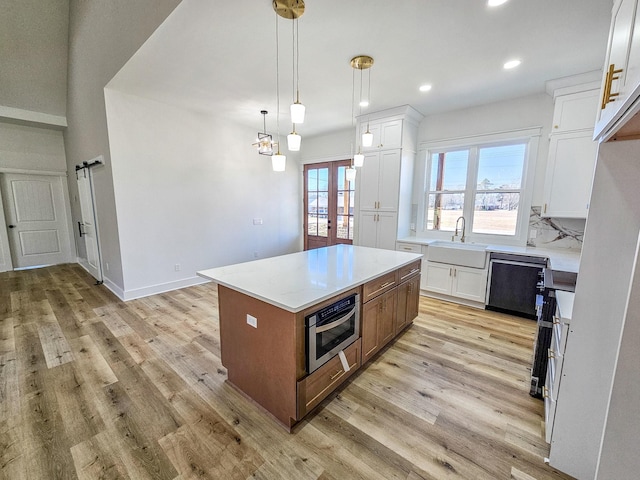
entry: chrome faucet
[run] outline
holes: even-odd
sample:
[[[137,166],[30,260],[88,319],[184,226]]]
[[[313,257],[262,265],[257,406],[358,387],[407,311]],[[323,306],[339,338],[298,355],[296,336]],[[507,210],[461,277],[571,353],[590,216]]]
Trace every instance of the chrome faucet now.
[[[464,216],[460,216],[456,221],[455,233],[452,237],[452,241],[455,241],[455,239],[458,235],[458,227],[460,220],[462,220],[462,224],[460,241],[463,243],[465,242],[465,226],[466,224]]]

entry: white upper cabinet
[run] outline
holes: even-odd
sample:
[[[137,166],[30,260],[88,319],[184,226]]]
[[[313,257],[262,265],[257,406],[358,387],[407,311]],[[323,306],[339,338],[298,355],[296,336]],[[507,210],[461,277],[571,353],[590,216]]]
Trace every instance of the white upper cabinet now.
[[[594,133],[595,138],[605,139],[611,136],[618,127],[619,120],[623,117],[640,93],[640,28],[638,23],[637,6],[638,0],[618,0],[614,3],[607,55],[603,69],[603,77],[600,95],[600,108]]]
[[[359,169],[360,177],[360,209],[392,212],[398,210],[398,191],[400,178],[401,152],[397,150],[372,152],[365,154],[364,165]]]
[[[394,149],[402,147],[402,120],[395,119],[393,120],[376,120],[362,123],[360,127],[360,136],[368,130],[373,136],[373,143],[371,147],[363,147],[363,151],[367,151],[385,149]]]
[[[551,132],[553,134],[581,130],[593,130],[597,112],[597,106],[598,90],[589,90],[572,94],[560,95],[555,98],[555,102],[553,122]]]
[[[598,99],[598,90],[593,89],[556,96],[553,121],[550,138],[549,154],[547,163],[544,187],[544,201],[541,214],[545,217],[574,218],[586,218],[587,216],[598,146],[597,142],[593,140],[593,125]]]

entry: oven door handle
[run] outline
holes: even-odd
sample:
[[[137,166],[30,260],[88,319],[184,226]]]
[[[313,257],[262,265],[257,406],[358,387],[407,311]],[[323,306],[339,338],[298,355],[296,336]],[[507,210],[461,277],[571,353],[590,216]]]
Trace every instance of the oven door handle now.
[[[321,333],[336,327],[349,320],[349,319],[355,311],[356,307],[354,306],[348,313],[339,319],[327,324],[319,326],[316,326],[316,333]]]

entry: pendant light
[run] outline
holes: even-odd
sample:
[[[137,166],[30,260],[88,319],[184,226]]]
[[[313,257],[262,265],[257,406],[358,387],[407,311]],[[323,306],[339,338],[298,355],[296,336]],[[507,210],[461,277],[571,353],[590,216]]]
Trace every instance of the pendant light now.
[[[252,144],[257,148],[259,154],[263,155],[267,155],[271,156],[273,153],[273,147],[274,143],[271,135],[267,133],[266,128],[266,114],[269,112],[266,110],[262,110],[260,112],[263,116],[263,132],[258,132],[256,142]]]
[[[290,105],[291,120],[293,124],[303,124],[305,117],[305,113],[306,107],[299,101],[299,44],[298,21],[298,14],[293,20],[293,27],[294,37],[293,41],[294,59],[294,76],[296,88],[295,102]]]
[[[355,180],[356,176],[356,170],[352,165],[345,170],[345,175],[346,179],[348,182],[352,182]]]
[[[364,55],[360,55],[351,59],[350,65],[351,63],[352,68],[360,70],[360,99],[359,103],[360,107],[369,105],[371,89],[370,88],[370,70],[375,60],[370,56]],[[369,130],[369,122],[367,119],[367,128],[366,132],[362,134],[362,147],[369,147],[373,145],[373,135]],[[366,103],[362,97],[362,70],[368,70],[368,93]]]
[[[272,169],[276,172],[281,172],[285,170],[286,162],[286,156],[281,153],[279,148],[280,146],[279,119],[280,98],[279,97],[279,41],[278,18],[278,13],[275,17],[276,21],[275,25],[276,39],[276,90],[277,104],[276,108],[277,138],[277,153],[272,156]],[[275,7],[275,0],[274,2],[274,9]]]
[[[305,107],[299,100],[299,63],[298,18],[304,14],[305,8],[304,0],[273,0],[272,5],[277,14],[284,18],[294,20],[293,44],[294,54],[294,78],[296,86],[296,94],[293,102],[290,107],[291,121],[294,124],[300,124],[304,123]]]

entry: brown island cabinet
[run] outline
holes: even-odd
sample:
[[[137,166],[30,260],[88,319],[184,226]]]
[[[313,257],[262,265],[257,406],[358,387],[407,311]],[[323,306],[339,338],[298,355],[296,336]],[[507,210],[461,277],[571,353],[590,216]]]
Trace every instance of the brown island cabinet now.
[[[324,399],[348,379],[409,325],[418,314],[420,275],[420,255],[398,252],[390,252],[400,266],[364,282],[353,285],[337,294],[300,310],[284,305],[275,305],[269,300],[237,287],[229,286],[235,282],[219,272],[226,269],[225,274],[233,270],[233,266],[199,272],[202,276],[218,282],[221,359],[228,373],[228,383],[267,412],[289,431]],[[349,367],[346,372],[338,354],[309,375],[306,370],[306,342],[305,317],[354,293],[360,294],[360,337],[343,350]],[[357,262],[359,252],[377,250],[364,247],[340,246],[338,252],[354,253]],[[237,265],[244,269],[256,261]],[[330,266],[325,273],[337,273]],[[378,251],[375,255],[387,255]]]

